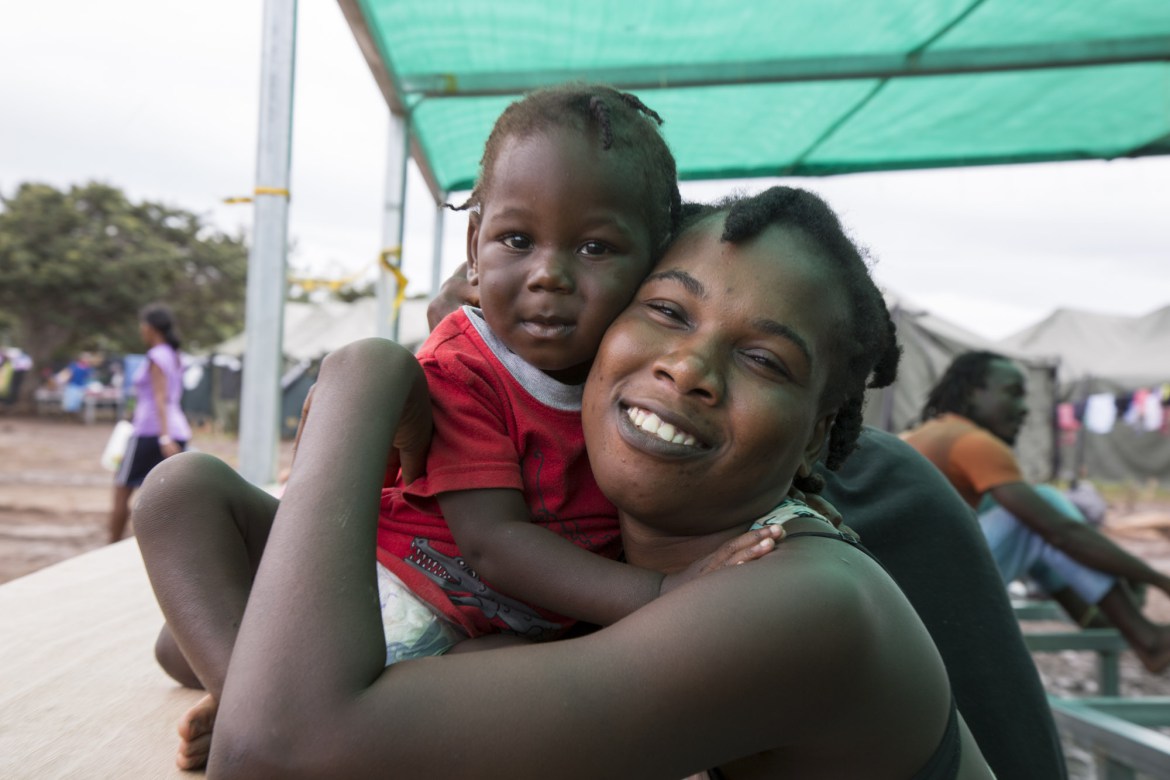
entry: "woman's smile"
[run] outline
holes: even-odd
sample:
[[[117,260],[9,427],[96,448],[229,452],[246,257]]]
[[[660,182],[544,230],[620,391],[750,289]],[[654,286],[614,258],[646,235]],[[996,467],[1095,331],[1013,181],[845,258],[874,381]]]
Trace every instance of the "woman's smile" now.
[[[687,423],[663,412],[663,416],[644,407],[632,405],[622,405],[625,420],[629,422],[629,426],[622,424],[623,438],[634,447],[647,448],[654,454],[677,456],[687,456],[709,449],[707,445],[703,443],[692,433],[687,430]]]

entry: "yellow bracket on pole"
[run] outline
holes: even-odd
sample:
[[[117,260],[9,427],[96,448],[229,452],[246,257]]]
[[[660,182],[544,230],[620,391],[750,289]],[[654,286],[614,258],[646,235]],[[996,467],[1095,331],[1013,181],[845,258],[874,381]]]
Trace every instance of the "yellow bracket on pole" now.
[[[254,189],[253,195],[257,196],[262,195],[271,195],[289,198],[290,196],[289,190],[285,188],[267,187],[258,187]],[[223,199],[223,203],[228,204],[249,203],[253,202],[254,198],[247,196],[240,196],[238,197],[230,197]]]
[[[390,258],[395,258],[401,261],[401,246],[385,248],[379,255],[379,262],[382,268],[395,277],[397,284],[397,293],[393,305],[396,316],[405,299],[408,280],[399,267],[390,262]]]

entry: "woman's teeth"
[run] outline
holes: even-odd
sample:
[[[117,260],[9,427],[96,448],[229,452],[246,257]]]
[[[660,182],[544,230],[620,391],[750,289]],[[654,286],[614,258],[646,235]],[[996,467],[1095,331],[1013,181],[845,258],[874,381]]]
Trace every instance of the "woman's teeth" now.
[[[654,435],[666,442],[688,446],[696,446],[698,442],[691,434],[678,430],[671,424],[664,422],[654,413],[635,407],[629,407],[626,414],[638,428]]]

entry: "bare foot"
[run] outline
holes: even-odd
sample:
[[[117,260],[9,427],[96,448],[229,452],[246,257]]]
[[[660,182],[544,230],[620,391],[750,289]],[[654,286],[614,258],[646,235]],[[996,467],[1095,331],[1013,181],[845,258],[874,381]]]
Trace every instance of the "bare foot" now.
[[[1170,667],[1170,627],[1157,625],[1153,643],[1146,647],[1141,647],[1136,643],[1130,642],[1135,654],[1148,671],[1154,674],[1158,674]]]
[[[212,732],[218,709],[218,701],[209,693],[201,699],[180,718],[178,725],[180,741],[176,759],[177,766],[184,770],[200,769],[206,765],[209,755]]]

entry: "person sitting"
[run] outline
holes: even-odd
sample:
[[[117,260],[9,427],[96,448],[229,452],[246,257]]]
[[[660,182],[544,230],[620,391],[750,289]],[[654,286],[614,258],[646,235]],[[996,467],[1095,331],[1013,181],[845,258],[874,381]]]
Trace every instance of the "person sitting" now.
[[[666,572],[682,569],[753,526],[782,522],[788,533],[768,556],[685,583],[612,625],[575,639],[409,660],[386,668],[374,570],[376,523],[387,448],[396,444],[404,464],[418,462],[430,435],[426,382],[414,357],[394,343],[367,339],[326,357],[287,488],[267,540],[230,662],[209,763],[209,776],[455,776],[673,778],[717,768],[727,777],[991,778],[990,771],[955,704],[944,664],[918,615],[888,574],[852,538],[806,510],[781,511],[791,485],[814,489],[813,466],[825,448],[828,467],[840,466],[857,441],[865,383],[891,380],[898,353],[885,307],[861,257],[823,201],[803,191],[777,187],[695,218],[606,334],[586,385],[581,413],[597,482],[618,507],[625,555],[630,563]],[[160,500],[199,500],[182,481],[183,460],[151,475]],[[662,421],[687,436],[660,436]]]
[[[979,510],[979,521],[1005,585],[1027,573],[1051,591],[1067,586],[1086,604],[1094,605],[1121,633],[1147,670],[1158,674],[1170,664],[1170,627],[1150,621],[1143,613],[1123,580],[1147,584],[1170,594],[1170,578],[1120,548],[1077,516],[1075,506],[1054,487],[1028,485],[1011,450],[1027,413],[1024,375],[1010,359],[990,351],[974,351],[957,356],[931,391],[923,409],[921,425],[902,435],[906,442],[920,452],[942,472],[970,506]]]

